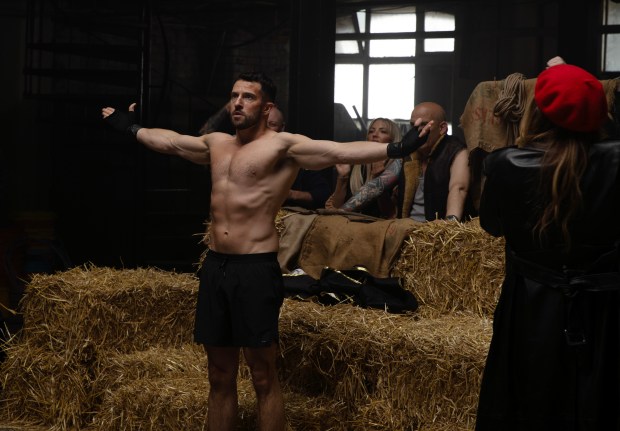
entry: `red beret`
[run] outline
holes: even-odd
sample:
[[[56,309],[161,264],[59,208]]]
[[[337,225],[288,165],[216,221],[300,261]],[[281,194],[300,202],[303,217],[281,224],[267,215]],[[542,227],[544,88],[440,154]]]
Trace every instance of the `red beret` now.
[[[592,75],[586,71],[574,65],[563,64],[547,68],[538,77],[535,87],[535,100],[538,107],[547,118],[556,125],[569,130],[579,132],[591,132],[599,130],[607,118],[608,108],[605,94],[602,84]]]

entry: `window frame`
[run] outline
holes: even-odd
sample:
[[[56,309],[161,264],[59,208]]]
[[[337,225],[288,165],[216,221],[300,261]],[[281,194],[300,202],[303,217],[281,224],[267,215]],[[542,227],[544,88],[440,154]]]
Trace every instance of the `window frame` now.
[[[353,26],[353,33],[337,33],[335,28],[335,42],[346,41],[357,41],[358,54],[341,54],[335,53],[335,66],[342,64],[356,64],[362,66],[362,106],[357,108],[360,115],[365,123],[369,120],[368,116],[369,96],[369,78],[371,65],[392,64],[410,64],[414,66],[416,71],[415,80],[418,74],[418,64],[429,64],[435,61],[445,63],[446,56],[453,58],[457,55],[458,39],[458,20],[457,13],[451,8],[438,5],[423,5],[411,4],[389,5],[369,2],[352,7],[343,5],[341,16],[348,15],[352,18]],[[373,12],[380,12],[384,9],[397,6],[404,7],[415,7],[415,31],[408,32],[370,33],[370,24]],[[370,40],[411,40],[415,40],[415,52],[414,56],[394,57],[370,57]],[[454,31],[427,31],[425,27],[425,17],[427,12],[442,12],[454,16]],[[447,38],[454,39],[454,51],[424,51],[424,40]],[[365,12],[364,32],[360,32],[360,24],[358,20],[358,14],[361,10]],[[413,94],[412,106],[419,101],[416,100],[417,95]],[[355,122],[359,124],[359,120],[354,118]],[[404,121],[409,122],[408,116]],[[414,83],[414,88],[418,85]]]
[[[607,44],[607,36],[615,34],[620,38],[620,24],[606,24],[606,18],[608,15],[608,6],[611,0],[601,0],[601,10],[599,18],[600,31],[599,32],[597,44],[598,49],[598,65],[597,67],[600,75],[605,78],[613,78],[620,75],[620,61],[618,66],[618,70],[607,70],[605,66],[607,54],[606,50]]]

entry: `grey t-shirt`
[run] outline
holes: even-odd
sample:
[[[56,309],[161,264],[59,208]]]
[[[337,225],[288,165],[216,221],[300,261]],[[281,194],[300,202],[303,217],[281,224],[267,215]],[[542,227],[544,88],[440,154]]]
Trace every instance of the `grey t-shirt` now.
[[[424,222],[426,221],[425,217],[424,204],[424,178],[422,175],[418,180],[418,186],[415,194],[413,203],[410,214],[410,218],[414,219],[415,221]]]

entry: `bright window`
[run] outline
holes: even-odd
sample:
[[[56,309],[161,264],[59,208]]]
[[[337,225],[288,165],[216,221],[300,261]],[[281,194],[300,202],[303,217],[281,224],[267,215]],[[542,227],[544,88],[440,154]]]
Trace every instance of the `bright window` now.
[[[335,51],[336,56],[334,102],[343,104],[353,119],[358,123],[356,109],[365,122],[376,117],[386,117],[408,123],[411,111],[415,103],[416,73],[416,62],[423,56],[427,57],[426,64],[432,63],[434,55],[444,55],[455,51],[456,20],[454,14],[433,10],[432,6],[414,6],[372,7],[358,10],[353,6],[344,6],[338,10]]]
[[[601,68],[603,72],[620,72],[620,4],[610,0],[603,0],[603,16],[601,40]]]

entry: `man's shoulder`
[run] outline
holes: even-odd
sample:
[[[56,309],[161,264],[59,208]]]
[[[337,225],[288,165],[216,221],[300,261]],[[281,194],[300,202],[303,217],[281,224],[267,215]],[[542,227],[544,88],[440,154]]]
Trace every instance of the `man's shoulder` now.
[[[211,132],[213,133],[204,134],[197,137],[199,139],[206,145],[216,145],[220,143],[225,143],[235,139],[235,136],[222,132]]]

